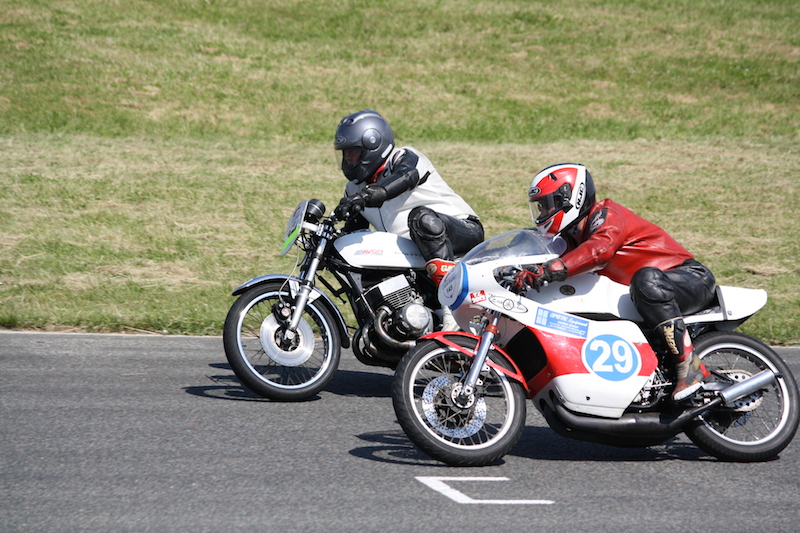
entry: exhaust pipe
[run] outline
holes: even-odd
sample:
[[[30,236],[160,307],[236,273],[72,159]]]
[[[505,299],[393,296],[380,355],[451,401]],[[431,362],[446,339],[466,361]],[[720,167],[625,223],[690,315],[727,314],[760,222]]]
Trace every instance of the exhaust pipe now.
[[[378,309],[374,324],[374,330],[378,336],[384,343],[393,348],[399,350],[408,351],[416,345],[416,340],[400,341],[392,338],[384,328],[383,323],[389,316],[391,312],[389,308],[383,306]]]
[[[759,373],[745,380],[730,386],[722,390],[720,394],[726,407],[731,407],[732,403],[741,398],[754,393],[772,383],[779,375],[774,374],[771,370],[765,369]]]
[[[766,369],[752,377],[723,389],[715,399],[703,405],[685,410],[677,416],[672,416],[661,413],[628,413],[617,419],[605,419],[575,414],[554,400],[555,414],[568,428],[593,433],[618,436],[637,437],[668,438],[681,432],[684,425],[691,420],[709,410],[722,405],[730,407],[732,403],[741,398],[752,394],[762,389],[779,377],[770,370]]]
[[[584,431],[620,437],[642,437],[666,439],[679,433],[681,424],[675,424],[679,418],[659,413],[628,413],[617,419],[605,419],[585,416],[576,414],[568,410],[557,401],[554,405],[556,415],[568,428]]]

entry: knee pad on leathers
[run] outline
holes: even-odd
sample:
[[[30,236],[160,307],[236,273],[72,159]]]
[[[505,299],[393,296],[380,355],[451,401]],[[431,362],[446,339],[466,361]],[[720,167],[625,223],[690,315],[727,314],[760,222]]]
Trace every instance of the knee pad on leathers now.
[[[408,219],[408,224],[412,240],[418,245],[424,258],[427,259],[439,258],[449,260],[453,260],[453,255],[452,248],[447,238],[446,226],[443,220],[438,216],[436,212],[426,207],[415,207],[410,213]]]
[[[630,286],[630,294],[637,311],[641,314],[647,324],[652,327],[660,323],[680,316],[680,310],[675,299],[675,295],[672,283],[659,268],[651,267],[644,267],[633,275]]]

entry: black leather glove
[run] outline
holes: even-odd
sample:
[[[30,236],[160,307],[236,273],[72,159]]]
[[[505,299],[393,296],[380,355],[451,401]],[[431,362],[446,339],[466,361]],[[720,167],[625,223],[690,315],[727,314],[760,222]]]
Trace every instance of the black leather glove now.
[[[549,283],[555,281],[564,281],[567,277],[567,270],[564,262],[561,258],[557,258],[540,265],[532,265],[525,268],[516,275],[513,285],[514,292],[520,292],[529,287],[533,288],[538,291]]]
[[[378,186],[371,186],[351,196],[342,198],[339,204],[334,211],[334,216],[339,220],[345,220],[360,213],[366,207],[380,207],[386,199],[387,196],[385,188]]]

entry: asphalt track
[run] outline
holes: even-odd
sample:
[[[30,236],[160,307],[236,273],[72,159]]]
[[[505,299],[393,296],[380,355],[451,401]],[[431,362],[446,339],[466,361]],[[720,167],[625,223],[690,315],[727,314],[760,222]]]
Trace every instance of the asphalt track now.
[[[228,367],[220,338],[26,333],[0,332],[0,532],[159,532],[296,531],[300,532],[555,531],[795,531],[800,530],[800,447],[796,440],[775,460],[757,464],[722,463],[706,455],[683,437],[646,449],[625,449],[572,441],[554,434],[529,404],[527,426],[519,444],[499,465],[475,469],[449,468],[426,457],[410,443],[396,422],[389,393],[392,371],[362,366],[349,352],[344,354],[340,370],[328,388],[308,403],[275,403],[255,396],[241,387]],[[800,348],[783,348],[778,351],[800,377]]]

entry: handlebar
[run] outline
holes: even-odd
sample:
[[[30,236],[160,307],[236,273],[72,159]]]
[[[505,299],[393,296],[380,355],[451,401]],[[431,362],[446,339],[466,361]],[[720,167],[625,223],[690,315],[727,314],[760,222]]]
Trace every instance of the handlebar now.
[[[502,287],[516,294],[521,294],[527,291],[526,290],[516,291],[514,289],[515,280],[518,273],[521,272],[521,269],[513,266],[506,266],[495,270],[494,274],[495,278]]]

